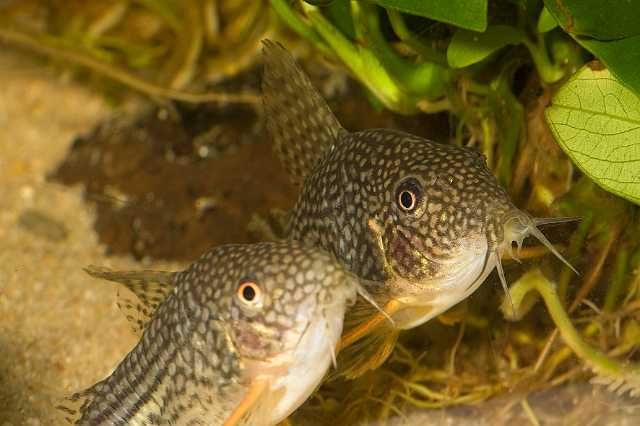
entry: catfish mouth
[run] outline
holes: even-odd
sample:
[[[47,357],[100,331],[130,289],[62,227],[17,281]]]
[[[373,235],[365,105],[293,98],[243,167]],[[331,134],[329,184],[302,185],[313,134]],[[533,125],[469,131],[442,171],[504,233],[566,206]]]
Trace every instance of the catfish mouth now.
[[[404,303],[414,305],[430,304],[437,305],[447,305],[443,310],[462,300],[475,290],[493,268],[494,264],[485,236],[461,238],[450,253],[435,254],[433,249],[428,249],[421,238],[410,233],[402,227],[398,226],[389,229],[385,232],[388,243],[388,249],[386,255],[396,277],[394,281],[401,281],[401,288],[395,289],[396,298]]]
[[[438,268],[438,273],[432,276],[426,275],[421,279],[416,281],[408,281],[404,279],[396,280],[396,285],[394,298],[403,305],[394,316],[400,329],[408,329],[418,326],[440,314],[470,296],[485,280],[495,265],[495,256],[488,248],[488,243],[484,237],[461,240],[461,244],[455,255],[449,256],[442,261],[437,262]],[[429,257],[425,256],[430,262],[436,262]]]

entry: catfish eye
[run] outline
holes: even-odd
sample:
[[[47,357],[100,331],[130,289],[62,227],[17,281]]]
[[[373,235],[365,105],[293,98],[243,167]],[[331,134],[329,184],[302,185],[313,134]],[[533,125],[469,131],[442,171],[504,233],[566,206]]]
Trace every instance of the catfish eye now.
[[[421,186],[417,180],[413,178],[409,178],[401,183],[396,190],[396,201],[397,205],[402,211],[410,213],[416,210],[420,204],[423,198]]]
[[[403,190],[399,195],[398,199],[398,203],[400,207],[404,210],[409,211],[414,209],[416,202],[416,195],[409,190]]]
[[[250,305],[256,305],[260,301],[262,293],[261,287],[254,281],[249,280],[242,282],[238,287],[236,293],[237,297],[243,302]]]

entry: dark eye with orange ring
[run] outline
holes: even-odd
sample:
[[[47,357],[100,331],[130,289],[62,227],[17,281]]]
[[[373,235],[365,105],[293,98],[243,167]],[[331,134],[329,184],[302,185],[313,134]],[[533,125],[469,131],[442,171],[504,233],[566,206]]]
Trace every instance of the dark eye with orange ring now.
[[[256,304],[260,299],[262,290],[260,286],[254,281],[249,280],[241,283],[238,287],[236,293],[237,297],[242,301],[248,304]]]
[[[399,185],[398,186],[396,192],[396,204],[403,212],[412,212],[416,210],[420,204],[423,196],[421,187],[418,181],[413,178],[408,178]]]

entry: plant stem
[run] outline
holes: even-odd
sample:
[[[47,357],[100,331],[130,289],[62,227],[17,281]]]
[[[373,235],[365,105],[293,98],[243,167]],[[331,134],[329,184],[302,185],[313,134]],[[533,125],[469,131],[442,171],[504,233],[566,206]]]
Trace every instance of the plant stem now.
[[[593,213],[590,211],[586,211],[577,227],[576,231],[572,234],[567,252],[567,256],[570,260],[574,259],[578,256],[590,229],[593,221]],[[569,283],[574,274],[567,266],[563,266],[558,285],[558,293],[563,304],[566,304],[567,291]]]
[[[538,38],[538,43],[535,43],[525,37],[523,40],[523,44],[527,47],[531,55],[537,70],[543,82],[547,84],[552,84],[557,82],[563,78],[565,73],[561,67],[551,61],[548,54],[545,43],[544,34],[541,34]]]
[[[147,82],[122,69],[100,61],[82,53],[68,50],[56,46],[51,43],[40,40],[35,36],[0,25],[0,40],[22,46],[56,59],[60,59],[83,66],[151,97],[158,98],[165,98],[192,103],[221,102],[247,103],[254,104],[260,103],[260,96],[250,93],[243,94],[221,93],[205,93],[199,94],[186,92],[158,86]]]
[[[200,5],[197,1],[191,0],[182,3],[184,4],[185,23],[183,31],[178,33],[181,40],[178,44],[179,48],[174,53],[172,58],[169,62],[169,69],[175,63],[175,69],[170,71],[168,86],[174,89],[182,89],[190,83],[196,71],[197,64],[204,44],[204,30],[202,26],[202,21]]]
[[[315,46],[324,52],[327,51],[326,46],[319,35],[314,30],[311,26],[304,22],[295,11],[293,11],[286,0],[270,0],[273,9],[284,22],[293,30],[301,36],[311,42]]]
[[[625,310],[633,308],[630,303],[640,304],[640,300],[638,297],[640,286],[640,247],[635,247],[635,251],[630,255],[629,268],[632,274],[632,278],[630,283],[628,287],[629,288],[626,295],[624,299],[623,306],[625,306]],[[630,301],[635,298],[635,303]]]
[[[386,11],[393,29],[398,38],[427,61],[444,66],[448,66],[445,54],[429,45],[427,41],[423,40],[409,30],[403,18],[402,13],[393,9],[387,7]]]
[[[104,10],[98,17],[99,18],[93,20],[86,30],[87,36],[90,39],[94,39],[106,33],[110,29],[114,27],[120,23],[125,15],[129,7],[129,1],[119,1],[113,3]]]
[[[573,312],[578,307],[580,303],[592,290],[601,274],[603,266],[613,245],[613,242],[617,239],[620,229],[618,225],[614,225],[608,230],[606,240],[598,254],[597,258],[592,267],[589,271],[569,308],[569,312]]]
[[[624,287],[625,282],[624,279],[626,277],[629,254],[627,247],[621,247],[616,256],[615,265],[612,279],[607,291],[603,308],[604,312],[611,312],[616,308],[616,303]]]
[[[323,16],[317,8],[305,3],[303,8],[313,27],[331,49],[364,85],[387,107],[397,112],[405,114],[411,114],[418,111],[415,99],[411,97],[394,81],[375,55],[365,47],[353,44]],[[356,24],[356,34],[358,31],[357,8],[354,8],[354,24]]]
[[[640,366],[629,363],[620,363],[587,344],[581,337],[573,325],[556,292],[555,285],[546,278],[538,268],[525,273],[510,289],[511,297],[517,310],[528,291],[536,290],[542,297],[547,307],[548,312],[556,325],[563,339],[573,352],[585,361],[595,373],[604,377],[606,381],[610,379],[611,383],[620,381],[620,386],[626,384],[632,387],[637,385],[640,380]]]
[[[489,118],[485,117],[481,119],[482,139],[482,150],[487,162],[487,166],[489,169],[493,169],[493,147],[494,143],[495,127],[492,121]]]
[[[440,66],[430,62],[412,63],[401,57],[389,46],[381,31],[377,5],[365,3],[358,3],[359,13],[355,14],[356,18],[361,20],[369,46],[380,62],[397,84],[402,87],[408,92],[432,100],[442,97],[445,92],[445,85],[447,74],[446,70]]]

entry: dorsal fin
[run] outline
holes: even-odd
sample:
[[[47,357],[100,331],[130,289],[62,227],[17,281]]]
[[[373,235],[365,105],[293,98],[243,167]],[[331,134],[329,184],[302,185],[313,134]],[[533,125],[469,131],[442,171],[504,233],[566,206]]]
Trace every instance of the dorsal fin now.
[[[278,43],[265,39],[263,43],[264,71],[262,83],[264,110],[267,128],[272,138],[277,152],[286,169],[290,172],[293,182],[300,185],[308,174],[326,154],[328,149],[334,144],[342,127],[321,96],[287,50]]]
[[[139,301],[137,302],[128,297],[124,296],[118,290],[118,306],[130,322],[136,334],[141,335],[159,305],[174,288],[174,277],[176,273],[157,271],[114,271],[107,268],[90,265],[84,269],[92,277],[106,280],[122,284],[135,294]]]

